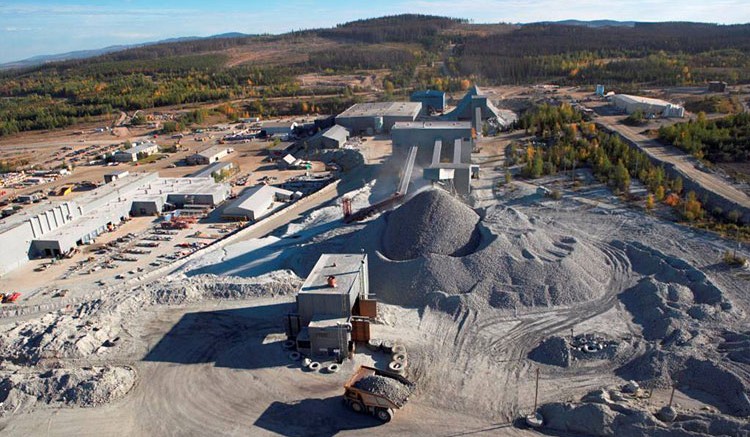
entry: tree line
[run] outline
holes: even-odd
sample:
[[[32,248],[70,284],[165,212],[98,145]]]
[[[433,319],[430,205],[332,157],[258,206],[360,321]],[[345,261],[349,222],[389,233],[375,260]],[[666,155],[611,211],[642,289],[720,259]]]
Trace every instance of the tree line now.
[[[663,166],[654,164],[644,152],[631,147],[618,136],[599,131],[594,124],[584,121],[573,108],[566,104],[558,106],[543,104],[527,112],[519,121],[518,126],[542,141],[519,146],[515,144],[510,146],[508,165],[522,164],[522,175],[531,178],[571,171],[583,167],[588,167],[601,183],[605,183],[618,193],[629,197],[632,178],[639,180],[647,189],[646,207],[652,209],[658,201],[670,206],[684,219],[691,222],[701,222],[707,219],[735,222],[739,221],[739,213],[735,211],[723,211],[717,208],[707,212],[704,208],[705,199],[699,199],[695,192],[684,192],[682,178],[669,178]]]
[[[684,123],[679,123],[668,126],[662,126],[659,130],[659,140],[674,145],[700,159],[704,158],[712,162],[750,162],[750,113],[741,113],[714,120],[707,120],[704,113],[699,113],[697,118]]]

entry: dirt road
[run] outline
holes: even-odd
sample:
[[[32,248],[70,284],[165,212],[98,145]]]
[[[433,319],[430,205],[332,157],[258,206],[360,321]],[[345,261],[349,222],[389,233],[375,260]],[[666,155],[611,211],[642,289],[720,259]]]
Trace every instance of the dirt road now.
[[[133,364],[141,380],[123,400],[98,408],[50,409],[17,416],[0,425],[6,435],[90,436],[101,435],[210,435],[239,436],[251,435],[320,436],[377,434],[390,435],[528,435],[532,433],[460,412],[434,408],[426,396],[416,395],[389,425],[381,425],[375,418],[350,412],[341,401],[344,382],[358,364],[346,361],[341,372],[334,374],[304,372],[297,363],[290,361],[282,347],[278,320],[290,305],[277,299],[263,299],[252,302],[236,302],[229,304],[210,302],[196,306],[149,312],[135,334],[134,355],[140,355]],[[370,357],[360,353],[359,360],[367,361]]]
[[[672,146],[666,146],[639,133],[635,128],[627,126],[608,120],[598,122],[609,130],[617,132],[627,139],[638,145],[644,152],[657,159],[666,163],[672,164],[683,174],[708,190],[728,200],[746,208],[750,208],[750,198],[747,194],[732,186],[729,182],[714,174],[704,172],[695,167],[696,160],[691,156]]]

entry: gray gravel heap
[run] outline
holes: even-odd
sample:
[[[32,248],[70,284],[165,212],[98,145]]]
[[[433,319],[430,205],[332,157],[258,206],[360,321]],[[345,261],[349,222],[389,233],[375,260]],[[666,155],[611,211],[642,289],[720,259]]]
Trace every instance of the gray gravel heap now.
[[[570,352],[567,341],[563,338],[558,336],[554,336],[545,340],[529,353],[529,358],[540,363],[562,367],[566,367],[570,366]]]
[[[410,387],[395,379],[376,375],[370,375],[361,379],[354,384],[354,387],[372,393],[383,396],[390,400],[395,404],[400,406],[404,404],[411,392]]]
[[[436,254],[456,256],[464,256],[476,249],[480,237],[477,228],[480,218],[472,209],[442,189],[428,189],[418,194],[389,215],[383,241],[385,256],[395,260],[404,260],[413,259],[428,254]]]

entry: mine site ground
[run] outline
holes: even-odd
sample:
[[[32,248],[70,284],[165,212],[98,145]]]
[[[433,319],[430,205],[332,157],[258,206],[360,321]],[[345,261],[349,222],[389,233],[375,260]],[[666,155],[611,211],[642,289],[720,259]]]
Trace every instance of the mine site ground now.
[[[160,255],[174,254],[176,242],[217,240],[191,237],[197,231],[210,236],[233,224],[207,220],[190,230],[182,230],[138,261],[81,275],[98,247],[132,232],[133,243],[150,232],[155,218],[135,218],[97,240],[96,245],[39,273],[33,270],[48,260],[37,260],[3,278],[3,287],[24,291],[20,314],[0,319],[0,351],[9,358],[0,373],[28,380],[28,395],[16,394],[0,406],[0,431],[6,435],[353,435],[539,435],[514,424],[533,410],[537,368],[540,375],[538,404],[575,401],[596,389],[618,387],[639,373],[627,366],[668,341],[653,334],[657,320],[625,297],[648,286],[703,287],[721,290],[719,299],[708,304],[697,293],[688,304],[712,314],[699,321],[679,312],[674,323],[695,334],[681,350],[696,356],[722,342],[722,332],[747,333],[747,313],[750,309],[750,270],[729,268],[720,263],[723,252],[737,249],[737,243],[663,219],[658,210],[651,214],[618,198],[585,169],[577,170],[578,185],[562,176],[497,185],[504,177],[504,153],[508,144],[525,136],[519,131],[481,140],[472,159],[481,166],[480,179],[474,181],[471,203],[484,230],[477,251],[464,257],[427,254],[430,264],[387,259],[389,212],[354,225],[341,222],[341,197],[350,196],[356,209],[380,201],[396,191],[401,163],[390,160],[390,140],[370,137],[359,146],[367,165],[344,174],[335,189],[304,207],[261,224],[236,242],[199,249],[187,262],[150,266]],[[384,366],[390,357],[360,346],[338,373],[309,372],[287,356],[281,319],[292,307],[296,290],[320,253],[366,251],[374,265],[373,293],[381,302],[371,336],[401,342],[409,352],[408,377],[417,382],[417,391],[389,424],[347,410],[341,399],[344,382],[360,364]],[[612,353],[587,358],[574,355],[566,367],[543,362],[554,357],[529,358],[546,339],[592,335],[612,345]],[[211,143],[185,138],[180,151],[150,165],[77,168],[72,175],[50,185],[100,178],[113,169],[157,171],[163,176],[184,176],[200,167],[169,167]],[[736,401],[697,383],[678,383],[673,402],[681,413],[717,412],[731,417]],[[282,180],[304,172],[270,169],[261,153],[267,142],[228,145],[236,150],[231,159],[252,182],[271,175]],[[70,131],[30,135],[13,153],[40,153],[39,159],[49,159],[62,144],[77,145]],[[649,397],[630,400],[629,406],[654,413],[670,401],[671,383],[651,385]],[[531,304],[510,305],[498,300],[499,290],[534,288],[545,283],[545,292],[530,297]],[[83,380],[99,371],[92,393],[79,384],[58,397],[54,384],[66,385],[55,371]],[[132,130],[116,139],[110,134],[84,134],[85,145],[145,138],[146,132]],[[416,216],[405,232],[461,228],[452,217],[423,225]],[[527,86],[488,89],[496,98],[521,99],[531,92]],[[405,209],[429,191],[415,177]],[[556,202],[536,192],[540,185],[560,188],[564,197]],[[747,379],[747,365],[729,363],[730,368]],[[639,263],[646,253],[653,258],[653,272]],[[496,283],[495,289],[481,290],[482,275]],[[467,271],[478,277],[466,281],[474,286],[459,286]],[[579,100],[590,92],[564,90]],[[69,289],[66,298],[52,296],[57,289]],[[492,275],[506,268],[505,282]],[[750,255],[749,247],[740,245],[740,254]],[[482,265],[481,256],[496,256]]]

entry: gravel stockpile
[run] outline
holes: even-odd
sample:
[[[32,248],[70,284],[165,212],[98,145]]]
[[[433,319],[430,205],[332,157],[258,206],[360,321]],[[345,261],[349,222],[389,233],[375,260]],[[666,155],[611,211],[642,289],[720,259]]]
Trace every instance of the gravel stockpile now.
[[[388,258],[396,260],[407,260],[430,254],[436,254],[456,256],[464,256],[476,249],[479,242],[479,233],[477,228],[480,218],[472,209],[442,189],[429,189],[418,194],[403,205],[389,214],[383,240],[384,253]]]
[[[386,397],[397,405],[401,405],[406,402],[407,398],[411,393],[411,388],[395,379],[375,375],[371,375],[363,378],[356,382],[353,386],[359,389]]]
[[[240,299],[262,296],[280,296],[294,293],[302,283],[299,278],[288,272],[281,271],[254,278],[218,277],[205,275],[179,279],[162,279],[125,291],[118,298],[96,299],[82,304],[72,313],[49,313],[38,319],[17,323],[0,332],[0,356],[13,363],[23,365],[34,365],[44,358],[56,357],[71,358],[85,358],[108,349],[107,345],[122,335],[121,325],[143,308],[155,305],[175,305],[193,303],[209,299]]]
[[[411,228],[415,221],[412,217],[400,219],[406,223],[398,227],[393,221],[420,196],[436,197],[450,204],[450,208],[436,208],[442,210],[454,208],[478,219],[474,212],[447,194],[429,190],[419,194],[410,202],[393,211],[387,219],[381,216],[358,229],[347,228],[348,233],[329,232],[285,251],[285,264],[299,276],[306,277],[321,253],[348,253],[361,247],[369,256],[371,287],[385,303],[418,307],[431,305],[447,313],[453,313],[463,308],[497,308],[504,309],[569,305],[598,298],[608,290],[624,288],[621,284],[629,273],[625,254],[611,247],[592,243],[583,232],[574,236],[558,233],[554,227],[533,220],[514,208],[491,208],[479,226],[472,225],[481,244],[468,255],[459,257],[436,253],[427,253],[412,259],[396,261],[388,251],[387,241],[407,251],[407,233],[400,240],[398,228]],[[465,229],[465,235],[473,232]]]
[[[95,367],[82,369],[55,369],[39,374],[12,374],[0,379],[0,416],[5,412],[32,409],[37,402],[49,405],[58,405],[89,407],[96,406],[112,401],[125,395],[135,383],[136,375],[132,369],[117,367]]]
[[[514,208],[497,208],[487,210],[487,217],[477,229],[481,229],[481,247],[466,256],[456,257],[433,253],[408,261],[394,262],[376,254],[372,257],[373,287],[377,287],[379,296],[388,303],[413,306],[433,305],[451,312],[462,307],[480,308],[491,307],[505,309],[529,307],[567,305],[599,298],[606,290],[619,288],[627,275],[625,256],[612,248],[603,249],[587,240],[585,235],[571,236],[557,233],[553,227],[534,222]],[[395,213],[389,217],[384,240],[388,241]]]
[[[568,367],[570,364],[570,352],[567,341],[563,338],[558,336],[554,336],[545,340],[538,346],[529,353],[529,358],[540,363],[562,367]]]
[[[631,404],[573,403],[553,403],[542,405],[539,410],[544,420],[544,428],[577,434],[593,436],[713,436],[718,435],[745,436],[750,434],[750,426],[747,422],[704,412],[690,412],[680,411],[680,420],[673,423],[666,423],[659,420],[647,409]]]

